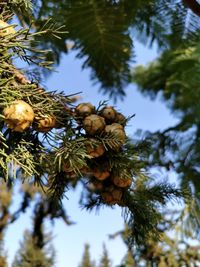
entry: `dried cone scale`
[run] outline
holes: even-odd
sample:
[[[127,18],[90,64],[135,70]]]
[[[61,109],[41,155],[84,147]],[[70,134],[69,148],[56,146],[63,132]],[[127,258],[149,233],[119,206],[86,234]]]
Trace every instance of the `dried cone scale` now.
[[[100,116],[93,114],[91,115],[86,117],[83,122],[83,127],[87,134],[93,136],[93,135],[101,133],[104,129],[106,125],[104,118]]]
[[[78,178],[78,174],[73,171],[72,172],[68,172],[66,173],[67,177],[71,180],[77,179]]]
[[[76,171],[74,171],[74,169],[71,165],[70,167],[70,163],[68,161],[66,164],[65,162],[62,166],[62,170],[70,177],[73,178],[77,178],[79,175],[84,176],[88,176],[92,175],[92,170],[87,166],[81,167],[78,172],[78,170]]]
[[[95,107],[90,103],[82,103],[78,105],[75,110],[77,115],[84,118],[85,117],[86,117],[94,113],[95,111]]]
[[[7,127],[14,131],[18,132],[22,132],[28,128],[29,128],[32,123],[34,119],[34,112],[32,108],[29,104],[22,100],[15,100],[15,101],[11,103],[8,107],[4,108],[3,113]]]
[[[70,179],[74,179],[78,177],[78,175],[73,169],[70,165],[69,163],[64,163],[62,167],[62,170],[66,173],[68,178]]]
[[[10,34],[15,34],[16,32],[12,26],[11,26],[7,23],[2,20],[0,20],[0,37],[2,37],[6,36]],[[4,27],[9,27],[7,28]],[[6,29],[3,29],[4,28]]]

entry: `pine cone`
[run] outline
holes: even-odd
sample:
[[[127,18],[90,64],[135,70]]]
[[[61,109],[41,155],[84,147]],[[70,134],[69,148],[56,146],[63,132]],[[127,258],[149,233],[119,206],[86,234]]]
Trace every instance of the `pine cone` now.
[[[11,103],[8,107],[4,108],[3,113],[3,114],[5,117],[5,121],[7,125],[7,127],[17,132],[22,132],[29,127],[32,123],[34,119],[34,112],[32,108],[29,104],[22,100],[15,100],[15,101]]]
[[[102,181],[106,179],[110,176],[110,172],[108,171],[102,171],[97,169],[93,171],[93,175],[97,180]]]
[[[81,168],[80,171],[82,175],[88,175],[86,176],[90,175],[88,176],[92,175],[93,172],[92,171],[88,166],[85,166]]]
[[[95,113],[95,107],[90,103],[82,103],[78,105],[75,110],[77,115],[84,118],[85,117],[90,115],[94,113]]]
[[[121,189],[117,188],[114,186],[110,186],[106,188],[104,192],[101,193],[102,198],[105,203],[109,205],[119,204],[121,201],[123,193]]]
[[[118,112],[115,118],[115,122],[120,124],[124,126],[126,125],[126,118],[123,114]]]
[[[113,135],[117,137],[116,138],[119,143],[118,145],[113,146],[113,149],[118,149],[120,148],[122,144],[124,144],[126,139],[126,135],[124,129],[122,125],[117,123],[112,123],[114,124],[108,125],[105,127],[105,132],[108,133],[115,134]]]
[[[86,145],[87,154],[91,156],[92,157],[96,158],[102,156],[104,154],[105,150],[105,149],[102,143],[99,141],[93,138],[91,138],[87,141],[91,142],[87,144]]]
[[[76,172],[72,171],[73,172],[67,172],[67,177],[70,179],[68,180],[73,180],[78,178],[78,174]]]
[[[115,109],[111,106],[107,106],[105,107],[99,112],[100,116],[101,116],[108,122],[114,122],[116,118],[117,113]]]
[[[91,116],[88,116],[84,119],[83,124],[83,128],[85,129],[86,133],[90,135],[94,135],[99,133],[103,131],[106,125],[104,118],[100,117],[102,116],[94,115],[89,115]]]
[[[68,162],[66,163],[64,163],[62,167],[63,171],[67,173],[73,172],[73,169]]]
[[[116,130],[120,130],[124,131],[124,129],[122,125],[118,123],[112,123],[111,125],[107,125],[105,129],[106,132],[115,132]]]
[[[123,188],[130,187],[132,183],[132,179],[130,176],[129,178],[125,177],[126,178],[115,175],[112,175],[114,176],[111,176],[111,179],[114,185],[116,185],[118,187]]]

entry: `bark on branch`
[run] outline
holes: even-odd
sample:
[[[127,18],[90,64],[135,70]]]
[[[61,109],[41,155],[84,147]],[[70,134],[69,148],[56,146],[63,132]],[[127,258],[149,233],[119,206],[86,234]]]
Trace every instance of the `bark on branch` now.
[[[183,1],[188,8],[192,10],[192,12],[196,14],[198,16],[200,16],[200,5],[197,0],[183,0]]]

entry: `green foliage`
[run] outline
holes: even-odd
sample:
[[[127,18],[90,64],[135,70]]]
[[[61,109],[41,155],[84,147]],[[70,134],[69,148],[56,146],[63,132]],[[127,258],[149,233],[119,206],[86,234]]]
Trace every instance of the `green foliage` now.
[[[176,112],[179,112],[179,116],[184,117],[192,116],[196,116],[199,112],[198,105],[194,105],[194,98],[198,99],[199,89],[199,55],[200,49],[198,43],[194,43],[189,46],[184,45],[174,50],[167,50],[155,61],[151,63],[146,67],[140,66],[136,67],[133,74],[133,81],[137,83],[140,87],[141,91],[148,94],[153,97],[159,92],[162,92],[163,98],[168,101],[169,107]],[[193,87],[197,90],[192,90]]]
[[[160,48],[165,49],[168,47],[176,47],[182,42],[188,40],[199,40],[199,34],[198,28],[199,22],[199,18],[190,12],[183,2],[179,0],[174,1],[156,0],[140,0],[134,1],[128,0],[112,1],[101,1],[96,0],[78,1],[65,0],[60,3],[55,0],[41,1],[40,5],[36,3],[31,18],[34,22],[34,26],[38,29],[51,17],[59,26],[64,24],[68,32],[64,34],[62,39],[55,38],[47,34],[38,39],[40,48],[54,51],[54,55],[47,54],[49,58],[54,58],[58,63],[63,53],[70,52],[71,49],[77,51],[77,57],[83,59],[83,63],[82,68],[91,68],[91,79],[95,81],[100,81],[102,91],[109,93],[112,97],[124,96],[125,92],[124,88],[130,81],[130,64],[132,61],[134,52],[133,45],[135,40],[139,40],[145,43],[152,44],[156,42]],[[21,21],[29,21],[27,16],[20,16]]]
[[[168,128],[163,131],[159,131],[154,133],[144,133],[145,137],[151,144],[151,159],[148,165],[153,166],[157,165],[165,167],[167,170],[172,169],[179,175],[181,187],[186,189],[190,194],[195,196],[195,200],[187,204],[189,205],[190,219],[193,221],[192,226],[199,232],[199,194],[199,170],[198,166],[200,161],[199,154],[200,150],[199,139],[199,117],[200,111],[199,107],[200,81],[199,47],[198,43],[193,42],[189,47],[185,47],[184,43],[179,49],[166,51],[154,62],[150,63],[148,67],[139,66],[134,70],[133,79],[139,86],[140,90],[145,94],[154,98],[160,92],[163,99],[174,114],[179,118],[179,122],[174,126]]]
[[[165,218],[165,223],[158,226],[161,232],[161,237],[159,241],[156,241],[150,238],[147,243],[141,245],[136,247],[130,247],[128,239],[129,237],[128,231],[130,230],[127,225],[126,225],[124,230],[117,232],[109,237],[114,238],[119,235],[121,236],[127,247],[127,253],[118,267],[127,267],[154,266],[165,267],[170,266],[174,267],[183,266],[198,266],[200,254],[199,253],[199,244],[198,240],[195,236],[188,239],[183,236],[181,227],[182,221],[179,216],[178,218],[176,212],[167,211],[164,216]]]
[[[22,12],[26,13],[25,12],[30,14],[33,8],[33,2],[29,0],[13,0],[11,1],[9,0],[8,3],[9,6],[15,10],[15,13],[16,11],[18,15],[19,13],[17,12]]]
[[[82,260],[80,264],[79,263],[79,267],[96,267],[94,266],[103,267],[111,267],[111,260],[109,258],[108,252],[104,243],[103,247],[103,250],[102,255],[99,261],[98,265],[97,266],[93,260],[91,260],[90,250],[89,252],[90,247],[89,244],[85,244],[83,256],[82,255]]]
[[[72,1],[66,0],[61,3],[53,0],[48,1],[42,1],[42,5],[36,15],[36,26],[42,24],[43,18],[47,19],[49,15],[60,24],[65,24],[68,31],[68,34],[61,40],[49,39],[45,39],[44,48],[47,44],[54,51],[57,56],[58,61],[62,52],[67,52],[66,40],[73,40],[73,49],[77,50],[77,57],[84,59],[83,68],[88,67],[92,69],[91,78],[96,81],[98,79],[101,83],[101,88],[108,91],[109,94],[114,96],[115,94],[124,95],[124,88],[130,80],[129,65],[132,58],[132,41],[130,37],[128,28],[130,24],[131,14],[135,13],[133,8],[137,6],[139,1],[135,1],[133,5],[128,2],[105,1],[99,1],[95,0],[89,1]]]
[[[136,265],[135,266],[135,261],[131,252],[131,250],[128,250],[126,255],[124,261],[124,267],[135,267]],[[122,267],[123,265],[121,266]]]
[[[79,267],[95,267],[95,263],[92,261],[90,257],[89,246],[88,244],[85,244],[84,251],[81,263],[80,263]]]
[[[35,241],[30,232],[26,231],[24,235],[24,239],[19,250],[18,251],[15,257],[15,259],[12,265],[12,267],[51,267],[55,266],[55,252],[53,248],[50,244],[51,240],[47,234],[45,237],[45,244],[46,245],[41,248],[40,248],[35,245]]]
[[[169,47],[173,48],[179,46],[180,43],[185,42],[189,39],[194,39],[199,38],[199,18],[195,15],[184,5],[184,1],[176,0],[169,1],[159,0],[154,1],[143,1],[143,5],[138,10],[136,18],[134,22],[134,26],[136,29],[137,36],[139,40],[146,44],[146,40],[151,45],[155,43],[158,45],[158,49],[164,50]]]
[[[0,267],[8,267],[7,262],[7,254],[4,249],[4,243],[1,235],[0,244]]]
[[[135,240],[137,244],[142,244],[146,242],[150,238],[154,239],[156,240],[160,238],[160,234],[158,230],[157,231],[157,226],[162,219],[162,215],[158,208],[160,205],[165,206],[168,198],[174,198],[174,196],[181,197],[182,193],[176,190],[171,186],[164,184],[156,185],[151,187],[147,184],[143,183],[133,190],[135,192],[126,197],[126,201],[125,202],[129,209],[125,210],[125,217],[127,216],[126,222],[127,222],[131,230],[129,240],[130,245],[134,243]]]
[[[111,260],[109,259],[109,255],[105,245],[104,243],[103,248],[103,253],[101,257],[99,267],[111,267]]]

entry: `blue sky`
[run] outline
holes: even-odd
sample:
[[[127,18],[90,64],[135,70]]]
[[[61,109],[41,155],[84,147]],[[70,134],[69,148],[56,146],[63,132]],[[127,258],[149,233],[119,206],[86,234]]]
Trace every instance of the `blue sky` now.
[[[46,230],[53,230],[54,240],[53,242],[57,252],[57,267],[77,267],[81,259],[85,242],[91,245],[91,252],[92,258],[98,260],[102,252],[102,244],[105,242],[114,265],[119,264],[125,253],[126,249],[120,238],[113,240],[108,240],[108,235],[120,230],[123,228],[123,219],[121,215],[121,209],[116,207],[112,209],[110,208],[102,208],[98,214],[94,212],[90,213],[80,208],[78,203],[81,189],[79,186],[76,190],[67,193],[68,198],[63,201],[65,207],[72,220],[76,222],[75,225],[68,227],[61,221],[57,221],[53,227],[50,223],[47,223]],[[132,84],[126,89],[127,95],[123,102],[119,101],[115,104],[116,108],[126,116],[137,114],[130,122],[126,129],[128,135],[132,135],[138,129],[148,130],[153,131],[165,128],[176,123],[178,120],[171,115],[163,103],[158,99],[152,103],[149,98],[144,98],[137,90],[135,86]],[[115,105],[108,97],[98,92],[98,85],[94,86],[90,80],[90,70],[81,71],[81,61],[75,58],[75,53],[73,52],[63,58],[60,65],[52,75],[46,82],[46,86],[51,90],[64,90],[66,94],[70,94],[82,91],[82,102],[90,102],[96,106],[102,100],[108,100],[110,105]],[[31,213],[29,210],[29,213],[21,216],[21,218],[7,230],[6,236],[5,245],[8,250],[9,259],[9,263],[11,263],[20,240],[22,240],[24,229],[31,229],[31,221],[30,217]],[[148,49],[136,42],[135,47],[137,57],[136,59],[138,64],[145,64],[156,57],[156,48]],[[14,204],[19,201],[19,197],[16,196]]]

